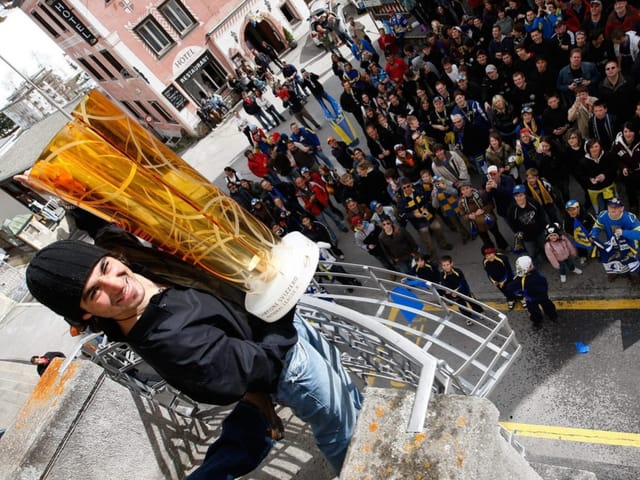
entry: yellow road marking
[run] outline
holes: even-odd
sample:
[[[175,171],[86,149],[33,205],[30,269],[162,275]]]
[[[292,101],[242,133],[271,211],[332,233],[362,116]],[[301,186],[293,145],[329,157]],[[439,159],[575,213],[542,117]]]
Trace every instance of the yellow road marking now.
[[[640,309],[640,299],[622,298],[624,299],[605,299],[571,300],[554,300],[552,299],[557,309],[562,310],[625,310]],[[483,302],[487,305],[500,311],[507,311],[507,307],[506,302],[493,302]],[[394,321],[398,313],[398,307],[390,309],[389,320]],[[440,308],[425,304],[423,308],[424,311],[436,311],[441,310]],[[517,302],[515,310],[523,309]]]
[[[558,440],[619,446],[624,446],[640,448],[640,434],[636,433],[606,431],[541,425],[523,424],[507,422],[499,422],[503,427],[519,436]]]

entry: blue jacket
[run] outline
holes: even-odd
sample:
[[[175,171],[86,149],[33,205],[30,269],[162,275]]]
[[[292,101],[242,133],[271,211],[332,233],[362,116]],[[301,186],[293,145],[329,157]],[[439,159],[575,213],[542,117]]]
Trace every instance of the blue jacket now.
[[[557,79],[557,88],[565,97],[565,99],[570,106],[575,100],[575,95],[569,88],[569,86],[573,80],[571,73],[570,65],[567,65],[559,71]],[[595,64],[583,61],[581,64],[582,78],[591,81],[588,87],[590,96],[597,96],[597,89],[600,78],[600,74]]]
[[[306,146],[318,147],[321,143],[318,136],[312,131],[308,130],[304,127],[299,127],[299,134],[291,133],[290,138],[295,142],[301,143]]]

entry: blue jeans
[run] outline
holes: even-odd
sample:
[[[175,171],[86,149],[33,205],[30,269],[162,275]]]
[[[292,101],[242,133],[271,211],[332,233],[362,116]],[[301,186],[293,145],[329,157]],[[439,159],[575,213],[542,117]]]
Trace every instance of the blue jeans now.
[[[312,327],[296,313],[294,324],[299,336],[298,342],[287,353],[285,368],[280,377],[275,396],[276,401],[282,405],[290,407],[297,416],[310,425],[317,445],[338,474],[345,459],[346,452],[355,429],[357,417],[362,406],[362,395],[341,364],[339,351],[332,346]]]
[[[184,480],[230,480],[249,473],[257,467],[267,455],[275,443],[267,433],[268,425],[263,415],[253,405],[240,401],[222,423],[222,431],[220,437],[208,448],[205,458],[200,466]]]

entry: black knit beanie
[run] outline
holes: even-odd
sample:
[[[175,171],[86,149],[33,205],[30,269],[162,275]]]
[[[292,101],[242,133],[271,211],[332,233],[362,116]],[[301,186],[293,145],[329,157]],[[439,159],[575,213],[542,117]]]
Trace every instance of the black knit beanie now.
[[[66,319],[69,323],[81,322],[84,312],[80,307],[82,291],[87,280],[93,268],[101,258],[109,254],[106,250],[84,242],[78,241],[64,240],[55,242],[36,253],[26,270],[26,280],[29,290],[38,301]]]

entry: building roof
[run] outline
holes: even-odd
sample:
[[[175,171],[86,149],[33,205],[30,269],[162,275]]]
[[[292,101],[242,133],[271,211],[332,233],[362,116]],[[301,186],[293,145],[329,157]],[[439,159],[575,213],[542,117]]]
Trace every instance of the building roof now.
[[[69,119],[58,110],[41,121],[35,124],[21,134],[13,146],[5,154],[0,157],[0,182],[9,178],[30,168],[35,162],[44,149],[53,138],[69,120]],[[80,100],[80,99],[62,108],[69,113],[72,111]]]

